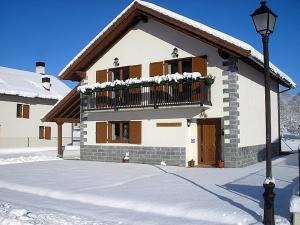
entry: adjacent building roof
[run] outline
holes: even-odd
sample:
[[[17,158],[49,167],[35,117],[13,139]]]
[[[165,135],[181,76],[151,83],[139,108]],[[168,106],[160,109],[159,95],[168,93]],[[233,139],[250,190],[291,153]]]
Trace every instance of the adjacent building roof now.
[[[46,76],[50,78],[51,86],[49,91],[45,89],[42,85],[42,75],[27,71],[20,70],[4,67],[0,67],[0,94],[21,96],[22,97],[34,98],[55,99],[59,100],[63,98],[71,89],[56,77],[48,75]]]
[[[149,16],[162,22],[178,30],[219,48],[226,51],[234,53],[239,56],[248,60],[250,64],[254,63],[257,67],[263,67],[263,55],[250,45],[231,36],[188,18],[161,7],[154,4],[139,0],[133,2],[126,8],[109,24],[84,48],[73,58],[59,74],[62,79],[80,80],[84,71],[94,62],[95,58],[100,58],[110,46],[122,37],[122,32],[131,27],[133,23],[143,19],[143,16]],[[288,87],[295,87],[296,85],[294,81],[286,74],[273,64],[270,62],[271,73],[284,85]]]

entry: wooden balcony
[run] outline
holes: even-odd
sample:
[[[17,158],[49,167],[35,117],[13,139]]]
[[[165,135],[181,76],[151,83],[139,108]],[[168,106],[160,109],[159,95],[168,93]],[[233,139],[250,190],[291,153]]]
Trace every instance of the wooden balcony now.
[[[109,110],[111,109],[116,110],[128,108],[145,108],[149,107],[156,108],[169,106],[190,105],[211,105],[211,90],[210,85],[206,85],[205,81],[201,80],[191,83],[187,82],[178,84],[178,83],[171,84],[157,85],[157,84],[150,87],[126,87],[123,89],[111,91],[107,91],[93,92],[87,95],[83,95],[83,98],[86,98],[87,102],[87,106],[83,109],[88,110]]]

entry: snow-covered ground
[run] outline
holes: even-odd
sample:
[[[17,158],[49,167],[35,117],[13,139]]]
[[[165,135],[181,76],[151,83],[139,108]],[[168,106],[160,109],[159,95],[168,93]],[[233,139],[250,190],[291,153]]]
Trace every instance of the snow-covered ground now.
[[[300,137],[295,135],[289,134],[284,134],[282,137],[282,142],[281,147],[282,145],[282,151],[285,152],[297,152],[300,147]]]
[[[52,160],[45,161],[0,165],[0,220],[0,224],[62,224],[139,225],[148,225],[161,224],[165,225],[234,224],[260,224],[263,211],[262,195],[263,191],[262,184],[265,176],[265,163],[260,163],[245,168],[233,169],[201,168],[186,168],[166,166],[157,166],[138,164],[133,164],[94,162],[75,160]],[[273,160],[273,173],[276,179],[276,186],[275,213],[282,217],[289,218],[289,200],[292,195],[298,181],[297,154],[292,154]],[[55,157],[55,151],[42,151],[29,154],[50,156]],[[16,158],[21,156],[15,153]],[[3,153],[0,157],[7,156]],[[74,151],[68,155],[74,155]]]

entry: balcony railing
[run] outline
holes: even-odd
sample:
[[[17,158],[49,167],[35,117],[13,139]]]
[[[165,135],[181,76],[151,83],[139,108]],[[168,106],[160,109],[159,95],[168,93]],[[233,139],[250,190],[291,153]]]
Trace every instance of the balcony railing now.
[[[126,108],[141,108],[150,107],[157,108],[166,106],[189,105],[211,105],[211,90],[210,85],[206,85],[204,81],[200,80],[192,83],[179,83],[159,85],[154,85],[150,87],[132,87],[130,88],[126,87],[123,89],[111,91],[107,91],[93,92],[88,95],[83,95],[87,102],[86,108],[84,109],[91,110],[103,110],[112,109],[116,110]]]

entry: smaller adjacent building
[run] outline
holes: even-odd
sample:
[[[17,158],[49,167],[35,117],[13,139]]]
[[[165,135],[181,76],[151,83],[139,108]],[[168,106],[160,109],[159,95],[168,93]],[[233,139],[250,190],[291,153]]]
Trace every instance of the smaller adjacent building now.
[[[57,130],[55,124],[52,123],[42,122],[41,119],[47,112],[51,110],[53,106],[69,92],[70,88],[54,76],[45,75],[45,62],[36,62],[36,73],[4,67],[0,67],[0,103],[1,107],[0,114],[0,148],[32,147],[47,146],[56,146],[57,138]],[[66,145],[72,144],[72,124],[66,124],[63,135],[63,144]]]

